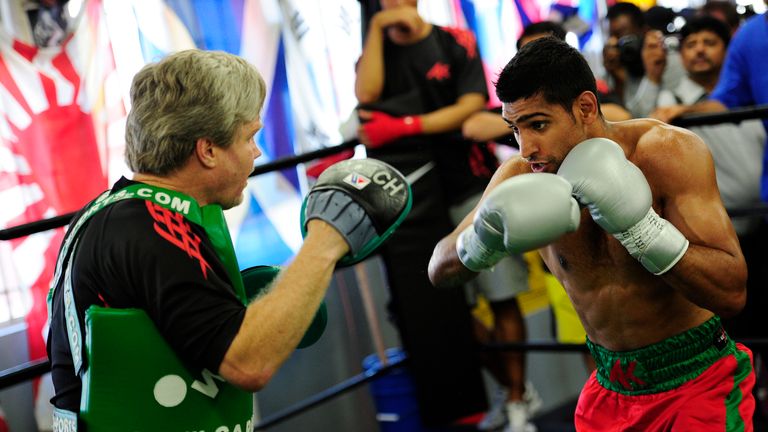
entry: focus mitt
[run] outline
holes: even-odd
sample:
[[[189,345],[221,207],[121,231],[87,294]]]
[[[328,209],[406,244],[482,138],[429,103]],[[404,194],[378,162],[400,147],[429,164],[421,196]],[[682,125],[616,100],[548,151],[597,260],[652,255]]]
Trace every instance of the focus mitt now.
[[[344,266],[354,264],[366,258],[384,242],[404,220],[410,210],[412,203],[411,188],[404,176],[392,166],[381,161],[373,159],[353,159],[336,163],[323,172],[304,200],[301,211],[301,225],[302,235],[306,237],[306,227],[309,220],[317,218],[329,223],[343,236],[350,248],[350,252],[339,261],[338,265]]]

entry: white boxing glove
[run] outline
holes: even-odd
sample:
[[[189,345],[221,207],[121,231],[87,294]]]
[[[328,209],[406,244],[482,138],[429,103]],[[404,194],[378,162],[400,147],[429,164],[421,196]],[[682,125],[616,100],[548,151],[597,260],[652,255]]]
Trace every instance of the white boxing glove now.
[[[605,138],[594,138],[581,142],[569,152],[557,173],[573,184],[573,195],[583,205],[587,206],[594,221],[621,242],[631,255],[635,258],[649,271],[657,275],[663,274],[675,265],[682,257],[688,248],[689,242],[676,227],[658,215],[652,208],[652,197],[650,187],[641,170],[627,159],[622,148],[615,142]]]
[[[457,242],[457,250],[459,258],[466,268],[476,272],[493,266],[506,255],[537,249],[550,243],[566,233],[575,231],[579,227],[580,215],[578,203],[573,199],[571,185],[559,176],[545,173],[534,173],[516,176],[501,183],[487,195],[474,217],[473,224],[466,228],[460,235]]]

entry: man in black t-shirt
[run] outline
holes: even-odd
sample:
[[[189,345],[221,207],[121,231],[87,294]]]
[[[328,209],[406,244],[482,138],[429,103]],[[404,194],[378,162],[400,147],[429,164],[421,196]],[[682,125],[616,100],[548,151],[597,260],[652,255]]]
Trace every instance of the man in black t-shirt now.
[[[140,70],[131,85],[132,108],[126,123],[126,161],[135,174],[132,180],[123,178],[77,215],[64,240],[49,301],[50,313],[49,351],[54,387],[54,430],[188,430],[251,430],[252,392],[263,388],[298,345],[322,301],[337,262],[357,250],[365,250],[340,221],[333,221],[312,205],[313,188],[306,201],[305,241],[290,265],[282,270],[267,291],[249,303],[221,211],[240,204],[255,159],[260,155],[253,136],[262,126],[260,115],[265,96],[265,83],[255,68],[241,58],[221,52],[190,50],[173,54]],[[105,308],[118,317],[137,309],[146,315],[149,325],[111,330],[112,338],[98,339],[95,311]],[[130,358],[110,358],[109,343],[115,348],[138,343]],[[346,217],[355,226],[369,227],[373,212],[359,211],[360,222]],[[361,209],[353,191],[345,195],[347,209]],[[107,365],[107,381],[113,378],[120,384],[110,386],[95,371]],[[339,194],[322,195],[333,206]],[[104,398],[114,399],[116,407],[104,407]],[[165,355],[163,364],[154,363],[157,355]],[[105,414],[110,408],[122,410],[115,415]],[[365,208],[378,211],[377,202]]]
[[[483,109],[487,100],[487,86],[479,53],[474,35],[469,30],[431,25],[419,16],[416,0],[398,1],[381,0],[382,9],[370,18],[361,57],[358,62],[355,86],[361,122],[357,136],[366,147],[369,156],[388,162],[406,175],[413,189],[414,205],[410,214],[383,250],[391,298],[390,308],[404,347],[408,353],[422,420],[429,425],[441,425],[485,409],[485,395],[465,297],[461,289],[439,290],[432,286],[427,277],[427,267],[433,246],[454,227],[448,210],[483,190],[494,168],[486,169],[487,177],[481,175],[485,164],[477,162],[477,147],[460,135],[461,123],[472,114]]]

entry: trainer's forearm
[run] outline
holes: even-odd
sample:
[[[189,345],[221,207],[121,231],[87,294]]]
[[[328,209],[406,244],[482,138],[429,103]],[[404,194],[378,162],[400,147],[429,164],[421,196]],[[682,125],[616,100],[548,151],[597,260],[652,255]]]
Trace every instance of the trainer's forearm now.
[[[231,345],[220,368],[220,372],[226,379],[234,384],[250,390],[258,390],[266,384],[277,370],[293,352],[303,336],[320,305],[331,279],[338,255],[329,250],[328,246],[310,232],[305,240],[304,244],[292,263],[281,272],[267,294],[256,299],[248,306],[244,320],[238,333]]]

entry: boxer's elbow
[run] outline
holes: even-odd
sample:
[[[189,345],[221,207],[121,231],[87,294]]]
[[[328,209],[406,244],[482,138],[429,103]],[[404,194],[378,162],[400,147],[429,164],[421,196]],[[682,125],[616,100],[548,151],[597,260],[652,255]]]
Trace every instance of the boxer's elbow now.
[[[428,267],[428,275],[429,279],[433,286],[438,287],[442,287],[444,283],[445,279],[440,260],[436,258],[434,254],[433,254],[429,262]]]
[[[730,301],[720,305],[717,309],[713,311],[719,316],[726,319],[734,317],[739,314],[744,307],[745,302],[739,301]]]
[[[732,317],[741,312],[746,305],[747,299],[747,287],[748,271],[746,263],[744,260],[740,260],[740,263],[732,268],[731,277],[732,294],[728,296],[728,301],[724,302],[726,303],[725,311],[720,315],[724,317]]]
[[[747,301],[747,274],[745,267],[744,271],[735,271],[730,274],[730,280],[722,285],[730,288],[725,290],[721,296],[715,308],[713,308],[713,312],[724,318],[730,318],[735,316],[741,312],[745,306]]]
[[[747,297],[746,289],[744,288],[729,294],[721,303],[718,310],[714,311],[723,318],[732,318],[740,313],[746,305]]]
[[[477,274],[469,271],[461,262],[456,255],[453,248],[449,249],[451,253],[446,252],[442,243],[435,248],[428,265],[428,276],[432,285],[438,288],[443,288],[454,287],[463,284]]]

